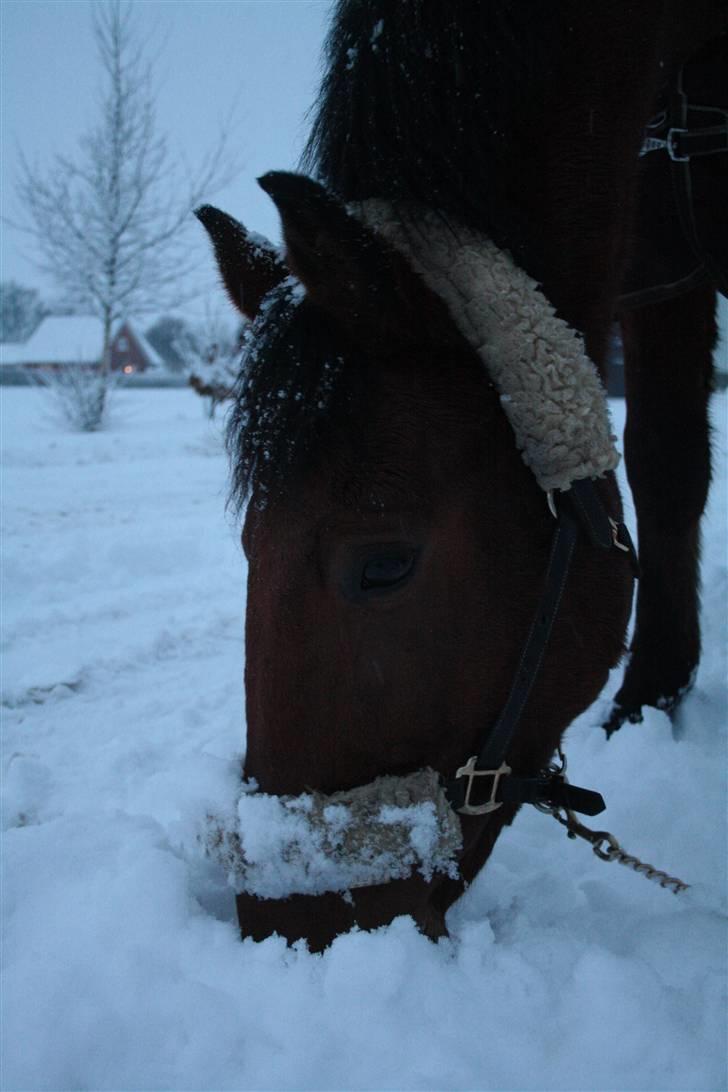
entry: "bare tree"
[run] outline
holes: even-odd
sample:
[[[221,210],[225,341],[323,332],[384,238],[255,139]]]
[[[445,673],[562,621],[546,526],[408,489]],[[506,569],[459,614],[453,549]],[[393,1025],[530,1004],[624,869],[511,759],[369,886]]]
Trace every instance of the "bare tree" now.
[[[50,170],[40,173],[21,153],[18,188],[28,219],[20,227],[31,235],[37,252],[37,264],[52,275],[62,293],[64,303],[74,311],[98,315],[104,327],[100,378],[109,376],[110,346],[114,325],[123,317],[178,305],[184,295],[184,280],[191,267],[183,249],[183,235],[192,209],[213,190],[231,179],[236,171],[224,155],[225,131],[193,175],[171,158],[166,141],[156,129],[152,69],[135,28],[131,8],[123,8],[118,0],[111,0],[95,14],[94,33],[103,75],[104,92],[95,126],[81,139],[75,158],[56,153]]]

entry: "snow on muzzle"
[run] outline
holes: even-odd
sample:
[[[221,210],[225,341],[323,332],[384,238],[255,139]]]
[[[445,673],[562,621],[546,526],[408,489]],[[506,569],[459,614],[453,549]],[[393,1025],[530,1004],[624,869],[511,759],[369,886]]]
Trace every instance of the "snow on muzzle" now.
[[[270,899],[285,898],[293,894],[317,895],[327,892],[339,892],[406,878],[416,869],[428,882],[437,871],[454,878],[459,874],[457,861],[462,843],[460,821],[446,799],[438,774],[429,767],[404,777],[384,776],[364,786],[332,794],[306,793],[299,796],[275,796],[257,792],[254,784],[243,783],[238,801],[227,814],[208,814],[200,839],[207,855],[222,865],[234,890]]]

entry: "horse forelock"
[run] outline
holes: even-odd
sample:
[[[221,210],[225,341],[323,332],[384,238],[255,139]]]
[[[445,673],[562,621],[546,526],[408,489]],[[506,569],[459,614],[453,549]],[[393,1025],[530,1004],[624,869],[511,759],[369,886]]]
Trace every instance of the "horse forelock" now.
[[[412,499],[427,479],[445,476],[469,457],[469,436],[476,447],[481,444],[497,397],[475,354],[465,345],[445,355],[414,342],[407,351],[387,345],[387,331],[372,331],[372,343],[363,346],[305,297],[296,281],[290,280],[273,291],[246,336],[241,371],[225,433],[231,467],[230,507],[238,515],[249,501],[261,508],[299,486],[303,476],[320,471],[322,459],[332,464],[326,477],[335,502],[353,508],[376,497],[386,504]],[[437,443],[422,446],[422,436],[437,437]],[[478,389],[488,394],[485,402],[477,396]]]
[[[269,294],[258,317],[248,330],[244,346],[240,375],[235,389],[233,405],[226,427],[226,445],[231,465],[230,505],[238,514],[254,493],[258,504],[263,505],[267,496],[285,485],[287,478],[306,461],[307,454],[313,455],[331,417],[342,366],[342,347],[331,327],[304,298],[297,283],[289,280]]]

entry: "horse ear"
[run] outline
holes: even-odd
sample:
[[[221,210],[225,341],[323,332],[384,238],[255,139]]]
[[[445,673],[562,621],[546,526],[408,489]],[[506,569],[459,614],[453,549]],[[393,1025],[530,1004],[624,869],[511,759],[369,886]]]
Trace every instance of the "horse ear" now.
[[[255,318],[264,296],[288,276],[288,270],[271,244],[261,237],[249,234],[242,224],[227,214],[208,204],[195,210],[195,214],[205,228],[212,242],[219,270],[230,298],[239,311],[251,319]]]
[[[259,185],[274,200],[280,214],[286,246],[286,260],[292,272],[303,284],[311,301],[338,320],[346,329],[358,329],[365,337],[383,336],[400,341],[423,335],[423,316],[439,316],[442,305],[414,272],[408,262],[353,216],[321,186],[306,176],[284,172],[270,172],[258,180]]]

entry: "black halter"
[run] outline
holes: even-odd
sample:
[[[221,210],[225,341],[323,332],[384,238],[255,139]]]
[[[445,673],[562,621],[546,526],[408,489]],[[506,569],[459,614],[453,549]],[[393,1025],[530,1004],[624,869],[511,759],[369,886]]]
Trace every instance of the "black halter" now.
[[[538,676],[561,600],[579,533],[583,533],[592,546],[605,551],[615,548],[629,554],[636,576],[638,569],[636,553],[626,526],[611,519],[603,505],[591,480],[574,482],[568,491],[549,495],[549,506],[556,519],[544,589],[505,705],[478,755],[472,756],[445,785],[445,792],[453,808],[462,815],[484,815],[496,810],[504,803],[528,803],[558,806],[589,815],[599,814],[606,807],[600,793],[570,785],[555,773],[546,771],[530,777],[515,776],[506,762],[507,753],[515,736],[530,694]]]

